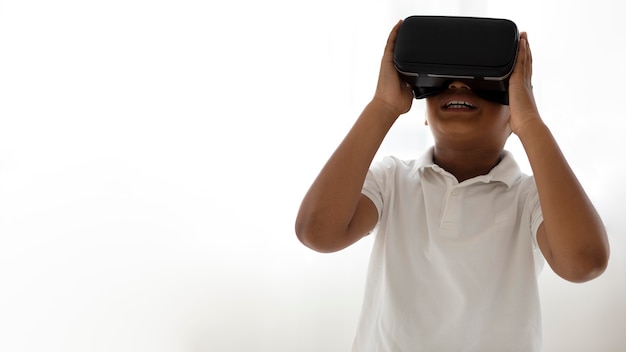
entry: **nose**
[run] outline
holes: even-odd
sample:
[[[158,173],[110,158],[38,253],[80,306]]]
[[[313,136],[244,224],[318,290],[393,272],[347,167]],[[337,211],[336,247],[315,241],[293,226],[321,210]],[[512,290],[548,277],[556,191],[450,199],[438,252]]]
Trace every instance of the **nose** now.
[[[448,89],[471,89],[468,85],[460,81],[453,81],[448,85]]]

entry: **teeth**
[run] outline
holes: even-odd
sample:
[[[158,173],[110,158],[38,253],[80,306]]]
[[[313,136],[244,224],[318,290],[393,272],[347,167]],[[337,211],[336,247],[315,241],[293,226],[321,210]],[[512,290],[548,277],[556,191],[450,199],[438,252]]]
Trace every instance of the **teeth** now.
[[[451,108],[471,108],[474,106],[468,102],[464,101],[458,101],[454,100],[456,101],[451,101],[446,104],[446,107]]]

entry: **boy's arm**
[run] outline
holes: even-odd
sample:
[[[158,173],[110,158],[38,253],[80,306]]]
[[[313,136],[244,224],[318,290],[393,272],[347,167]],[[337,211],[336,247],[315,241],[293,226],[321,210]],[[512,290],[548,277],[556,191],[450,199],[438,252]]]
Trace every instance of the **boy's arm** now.
[[[560,150],[552,134],[542,121],[537,109],[532,92],[531,78],[532,72],[532,58],[526,33],[522,33],[517,61],[509,86],[511,117],[510,123],[512,130],[519,138],[527,154],[535,178],[544,219],[538,230],[537,239],[541,251],[554,272],[565,279],[574,282],[583,282],[596,278],[606,269],[609,255],[609,246],[605,228],[597,212]]]
[[[347,247],[367,234],[376,224],[378,217],[377,211],[372,201],[361,193],[362,188],[370,165],[385,136],[398,117],[410,109],[413,97],[411,90],[399,77],[393,64],[393,52],[396,36],[401,22],[398,22],[389,35],[382,60],[375,96],[366,107],[342,142],[327,162],[313,183],[302,201],[295,224],[295,231],[301,242],[312,249],[322,252],[333,252]]]

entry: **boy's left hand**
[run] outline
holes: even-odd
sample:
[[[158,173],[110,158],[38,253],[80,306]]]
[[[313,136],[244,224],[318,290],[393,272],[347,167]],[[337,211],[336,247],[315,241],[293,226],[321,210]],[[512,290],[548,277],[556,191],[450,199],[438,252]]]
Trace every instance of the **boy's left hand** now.
[[[532,83],[532,56],[528,41],[526,32],[522,32],[520,37],[517,60],[512,74],[509,81],[509,89],[510,125],[513,132],[518,135],[528,122],[541,121],[534,97]]]

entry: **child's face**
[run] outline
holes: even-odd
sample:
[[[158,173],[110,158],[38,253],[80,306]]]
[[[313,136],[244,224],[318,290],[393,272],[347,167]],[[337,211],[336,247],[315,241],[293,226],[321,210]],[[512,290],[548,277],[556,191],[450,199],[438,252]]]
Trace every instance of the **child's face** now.
[[[477,147],[502,148],[511,132],[509,124],[510,111],[509,106],[489,101],[479,97],[465,84],[458,82],[454,82],[449,85],[448,89],[439,94],[427,98],[427,122],[430,127],[437,144],[461,143],[466,147]]]

